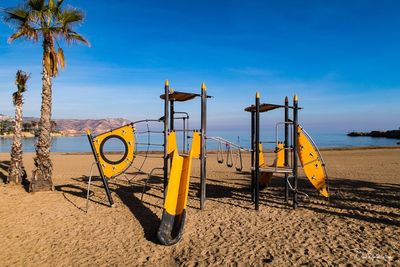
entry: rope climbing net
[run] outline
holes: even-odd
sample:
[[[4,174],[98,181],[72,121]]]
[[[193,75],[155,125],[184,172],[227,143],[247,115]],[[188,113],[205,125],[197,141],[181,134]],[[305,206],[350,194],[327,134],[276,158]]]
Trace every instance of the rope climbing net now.
[[[162,137],[163,133],[162,129],[157,129],[156,124],[160,124],[164,122],[159,119],[146,119],[137,121],[131,123],[135,126],[134,136],[135,144],[134,154],[135,160],[130,167],[136,171],[132,173],[128,173],[132,176],[128,177],[126,172],[124,172],[125,179],[130,183],[134,180],[141,175],[145,175],[148,179],[154,173],[153,169],[146,171],[145,170],[146,163],[149,158],[157,158],[161,159],[164,156],[160,153],[153,153],[158,151],[162,151],[163,146],[164,146],[162,142],[157,142],[158,139],[163,139],[155,137],[156,136]],[[161,169],[159,168],[153,168],[156,169]]]

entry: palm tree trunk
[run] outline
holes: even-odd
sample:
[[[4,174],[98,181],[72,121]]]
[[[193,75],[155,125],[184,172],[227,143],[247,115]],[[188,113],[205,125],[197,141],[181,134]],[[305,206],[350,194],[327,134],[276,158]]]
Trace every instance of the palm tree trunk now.
[[[15,99],[15,108],[16,106],[15,115],[15,119],[14,132],[13,143],[11,151],[11,160],[9,169],[8,182],[17,183],[21,183],[24,176],[24,170],[22,156],[23,151],[22,150],[22,108],[23,102],[21,94],[18,94]]]
[[[47,34],[44,38],[43,45],[43,59],[42,63],[43,67],[42,86],[42,92],[41,115],[39,123],[39,134],[36,146],[36,156],[34,159],[35,169],[33,170],[32,179],[29,190],[30,192],[45,191],[53,190],[52,173],[53,168],[51,159],[50,158],[51,136],[51,124],[52,102],[52,78],[45,65],[45,56],[48,51],[50,51],[53,45],[53,41],[51,36]]]

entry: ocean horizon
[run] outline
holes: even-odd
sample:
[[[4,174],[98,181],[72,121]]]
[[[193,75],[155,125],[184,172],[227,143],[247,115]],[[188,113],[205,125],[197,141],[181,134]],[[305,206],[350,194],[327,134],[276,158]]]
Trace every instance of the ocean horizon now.
[[[345,133],[311,133],[311,137],[319,148],[340,148],[363,147],[386,146],[396,146],[399,140],[395,139],[375,137],[350,137]],[[51,151],[54,152],[91,152],[90,144],[86,135],[80,136],[67,136],[53,137]],[[143,134],[137,136],[136,142],[140,143],[137,147],[137,151],[145,151],[148,149],[151,151],[162,151],[162,146],[163,138],[162,134]],[[250,135],[248,132],[208,131],[208,137],[219,136],[233,143],[238,144],[244,148],[250,148]],[[122,151],[122,143],[117,140],[109,140],[105,146],[105,151],[115,152]],[[24,152],[34,152],[35,148],[36,138],[25,138],[23,141],[23,148]],[[270,142],[276,142],[274,134],[260,136],[261,141],[268,142],[263,145],[265,149],[273,149],[276,145]],[[0,138],[0,152],[10,152],[13,138]],[[218,143],[212,140],[207,140],[207,150],[218,150]],[[183,145],[183,136],[178,132],[177,137],[178,146],[182,149]],[[279,142],[284,139],[279,138]]]

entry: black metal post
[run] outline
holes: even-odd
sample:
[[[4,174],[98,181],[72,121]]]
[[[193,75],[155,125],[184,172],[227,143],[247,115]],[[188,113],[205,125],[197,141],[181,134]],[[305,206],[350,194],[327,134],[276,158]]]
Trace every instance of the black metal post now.
[[[186,153],[186,141],[187,137],[186,124],[186,119],[187,118],[183,117],[183,145],[182,152],[185,153]]]
[[[259,137],[260,133],[260,114],[259,110],[260,106],[260,96],[258,92],[257,91],[255,102],[256,106],[255,117],[255,209],[259,211],[259,145],[260,141]]]
[[[171,99],[169,103],[170,103],[170,129],[171,131],[174,130],[174,100]]]
[[[284,166],[287,167],[289,166],[289,106],[288,98],[286,95],[284,104],[285,106],[285,112],[284,117],[285,115],[284,134],[284,150]],[[288,173],[285,173],[285,202],[288,202],[289,192],[288,182],[288,177],[289,177]]]
[[[293,178],[294,182],[293,203],[293,209],[297,208],[298,204],[298,196],[297,192],[298,182],[298,175],[297,158],[297,154],[298,140],[297,142],[298,136],[297,132],[298,122],[298,99],[297,95],[295,95],[293,101],[293,154]]]
[[[255,156],[254,158],[255,154],[255,110],[252,110],[251,113],[251,168],[252,166],[251,173],[251,198],[254,203],[255,199],[255,191],[254,193],[255,187],[255,162],[254,164]]]
[[[94,156],[99,173],[103,183],[104,189],[105,187],[106,194],[110,204],[110,208],[114,206],[114,202],[112,198],[108,183],[106,178],[105,177],[101,167],[100,164],[98,156],[94,148],[93,143],[93,138],[89,131],[88,133],[88,137],[91,148]]]
[[[169,121],[168,123],[169,117],[169,107],[168,109],[169,101],[169,82],[167,79],[165,82],[165,89],[164,110],[164,167],[163,165],[164,171],[163,179],[164,185],[164,199],[165,201],[166,194],[166,190],[168,182],[168,167],[169,169],[168,162],[168,145]]]
[[[205,206],[206,196],[206,156],[207,158],[206,151],[206,123],[207,105],[206,107],[207,101],[207,96],[206,87],[205,83],[202,83],[201,88],[201,156],[200,161],[201,159],[200,174],[200,206],[201,210],[203,210]]]

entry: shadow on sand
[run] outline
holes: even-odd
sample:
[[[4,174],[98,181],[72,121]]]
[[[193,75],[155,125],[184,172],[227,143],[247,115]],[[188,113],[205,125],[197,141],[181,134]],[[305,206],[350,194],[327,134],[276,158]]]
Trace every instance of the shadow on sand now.
[[[130,211],[141,225],[146,239],[157,244],[156,232],[161,221],[157,215],[141,201],[139,197],[136,197],[137,193],[142,193],[143,189],[143,185],[138,184],[129,184],[123,181],[114,179],[115,180],[109,180],[109,186],[111,191],[117,195],[124,205],[128,207]],[[88,178],[86,175],[78,178],[73,178],[74,181],[78,182],[83,185],[71,184],[59,185],[54,188],[59,191],[63,192],[65,198],[74,206],[83,211],[85,211],[74,203],[67,195],[72,195],[86,199]],[[104,197],[98,197],[99,199],[103,199],[103,201],[97,201],[93,199],[95,192],[102,192],[103,188],[101,180],[99,177],[92,177],[92,181],[91,186],[100,190],[90,190],[90,201],[105,206],[109,206],[104,192]],[[147,187],[146,192],[152,188]]]
[[[298,182],[299,184],[299,203],[301,208],[308,209],[320,213],[360,220],[372,223],[400,226],[400,214],[394,212],[400,208],[400,184],[377,183],[364,180],[347,179],[338,177],[330,178],[329,183],[330,192],[331,196],[329,200],[323,198],[305,177],[300,177]],[[250,174],[243,172],[240,178],[219,180],[217,179],[207,179],[207,199],[212,201],[244,208],[250,208],[254,205],[251,200],[250,187]],[[265,189],[260,192],[260,204],[270,206],[268,207],[292,209],[292,194],[290,194],[288,204],[284,200],[284,177],[274,177],[270,185]],[[196,192],[196,197],[198,198],[199,183],[191,183],[190,190]]]
[[[114,184],[116,188],[114,191],[119,197],[124,204],[128,207],[131,212],[141,225],[143,229],[146,239],[155,243],[159,243],[156,237],[156,233],[159,226],[161,222],[160,218],[137,197],[136,198],[135,193],[140,193],[144,190],[142,186],[134,185],[123,186],[119,184]]]
[[[400,215],[394,212],[400,208],[400,184],[382,184],[360,180],[352,180],[338,177],[329,179],[330,196],[329,201],[322,198],[305,177],[299,177],[299,190],[310,197],[299,196],[300,208],[311,210],[315,212],[380,224],[400,226]],[[142,202],[138,194],[143,191],[143,182],[127,183],[117,180],[110,180],[110,188],[120,199],[142,226],[147,240],[157,243],[156,232],[160,223],[161,207],[148,203]],[[251,209],[253,204],[250,195],[250,180],[249,175],[242,175],[231,180],[208,179],[207,190],[207,199],[226,205],[233,205],[245,209]],[[291,196],[289,196],[289,203],[284,203],[284,179],[280,177],[275,177],[269,186],[260,192],[260,204],[275,208],[291,209]],[[88,177],[85,176],[73,179],[83,185],[81,186],[68,184],[57,186],[56,189],[65,193],[80,197],[86,198]],[[190,184],[190,198],[198,198],[199,184],[197,179]],[[98,176],[92,185],[102,190],[102,185]],[[160,209],[160,214],[156,214],[147,206],[152,206]],[[157,176],[153,183],[158,185],[163,178]],[[150,196],[161,198],[157,195],[149,194]],[[149,186],[146,191],[150,190]]]
[[[354,180],[336,177],[329,180],[329,187],[331,196],[329,200],[324,199],[310,183],[305,177],[300,177],[298,182],[299,184],[299,191],[304,194],[299,194],[299,202],[301,208],[309,209],[315,212],[356,219],[373,223],[400,226],[400,215],[395,211],[400,209],[400,184],[387,184],[378,183],[362,180]],[[250,185],[250,178],[246,178],[242,181],[236,179],[230,184],[226,182],[218,182],[218,180],[208,179],[211,183],[207,184],[207,198],[210,200],[221,202],[217,199],[232,198],[239,201],[222,202],[223,203],[238,206],[238,202],[245,201],[251,204]],[[260,204],[278,208],[291,208],[292,194],[289,195],[289,202],[285,204],[284,197],[284,177],[275,177],[267,188],[260,192]],[[190,189],[198,190],[198,182]]]
[[[10,161],[1,161],[0,164],[0,170],[3,170],[1,171],[0,172],[0,178],[3,183],[6,183],[7,182],[7,178],[8,170],[10,165]],[[4,174],[3,171],[6,173],[7,174]]]
[[[8,177],[7,178],[8,172],[8,170],[11,163],[10,161],[1,161],[0,164],[0,170],[3,170],[1,171],[0,172],[0,179],[1,179],[3,183],[7,183]],[[21,183],[26,192],[29,192],[29,182],[27,179],[27,174],[24,168],[23,170],[23,174],[22,181]],[[5,175],[3,172],[3,171],[6,173]]]

